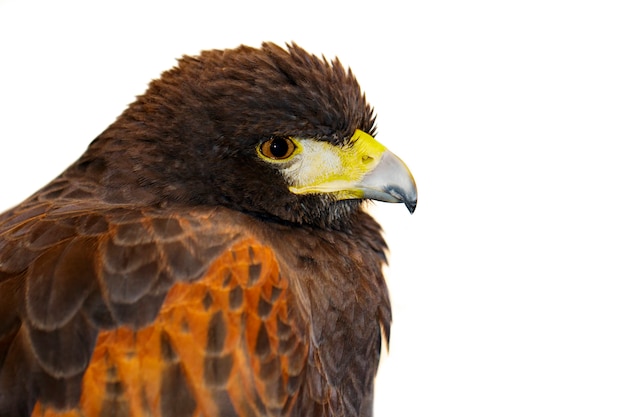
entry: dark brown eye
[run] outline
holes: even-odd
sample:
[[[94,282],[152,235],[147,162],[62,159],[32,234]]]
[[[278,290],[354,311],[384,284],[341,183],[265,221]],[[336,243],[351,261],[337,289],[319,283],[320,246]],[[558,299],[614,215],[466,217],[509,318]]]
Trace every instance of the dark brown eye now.
[[[293,154],[296,148],[294,143],[290,138],[276,137],[278,138],[273,138],[261,144],[260,149],[261,153],[265,156],[269,158],[278,160],[287,158]]]

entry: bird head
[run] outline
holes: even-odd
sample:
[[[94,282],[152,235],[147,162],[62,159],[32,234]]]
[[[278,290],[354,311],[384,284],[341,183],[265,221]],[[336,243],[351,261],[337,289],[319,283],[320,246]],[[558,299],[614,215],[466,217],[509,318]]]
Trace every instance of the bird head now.
[[[404,203],[412,213],[415,208],[418,193],[411,173],[401,160],[375,140],[375,116],[351,71],[345,69],[338,60],[331,61],[311,55],[293,43],[285,49],[266,42],[260,49],[243,46],[236,49],[206,51],[197,56],[184,56],[173,69],[163,73],[92,145],[77,165],[82,170],[95,172],[109,187],[109,201],[143,197],[156,204],[221,205],[255,215],[287,222],[329,227],[348,218],[368,199]]]

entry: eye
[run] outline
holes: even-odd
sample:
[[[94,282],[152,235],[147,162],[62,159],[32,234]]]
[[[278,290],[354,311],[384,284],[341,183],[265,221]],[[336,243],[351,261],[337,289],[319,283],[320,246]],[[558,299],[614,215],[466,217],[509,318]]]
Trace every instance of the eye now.
[[[290,138],[277,137],[268,140],[262,143],[259,148],[260,153],[264,156],[271,159],[278,160],[286,159],[292,155],[296,149],[294,142]]]

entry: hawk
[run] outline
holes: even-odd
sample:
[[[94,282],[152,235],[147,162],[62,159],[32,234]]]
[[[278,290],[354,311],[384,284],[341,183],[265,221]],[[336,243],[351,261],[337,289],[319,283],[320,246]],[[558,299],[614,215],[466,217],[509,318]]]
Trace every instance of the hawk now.
[[[110,125],[66,171],[22,203],[0,215],[0,416],[86,417],[368,416],[372,415],[373,385],[383,339],[390,337],[391,307],[382,271],[387,252],[379,224],[363,210],[365,200],[401,202],[413,213],[418,198],[415,183],[405,164],[375,139],[375,116],[352,73],[338,61],[315,57],[293,43],[283,48],[267,42],[259,48],[242,46],[235,49],[205,51],[196,56],[184,56],[174,68],[165,72]]]

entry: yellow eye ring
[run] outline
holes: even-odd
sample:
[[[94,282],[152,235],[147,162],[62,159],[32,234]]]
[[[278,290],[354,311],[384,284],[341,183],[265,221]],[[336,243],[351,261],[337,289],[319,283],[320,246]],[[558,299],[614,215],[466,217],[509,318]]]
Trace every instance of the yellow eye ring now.
[[[292,139],[285,137],[274,137],[264,142],[259,145],[258,150],[264,157],[274,160],[284,160],[290,157],[296,151],[296,146]]]

